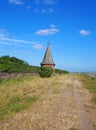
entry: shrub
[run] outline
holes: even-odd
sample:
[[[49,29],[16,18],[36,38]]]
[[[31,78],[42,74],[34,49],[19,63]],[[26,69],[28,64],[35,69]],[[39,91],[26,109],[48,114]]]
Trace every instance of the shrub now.
[[[51,77],[52,73],[53,72],[51,68],[47,67],[40,67],[40,69],[39,73],[42,78],[47,77]]]

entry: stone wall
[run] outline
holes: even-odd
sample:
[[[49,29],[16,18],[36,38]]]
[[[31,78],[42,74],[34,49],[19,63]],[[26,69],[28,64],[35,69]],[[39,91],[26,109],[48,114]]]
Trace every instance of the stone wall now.
[[[29,76],[27,75],[35,76],[40,74],[36,73],[0,73],[0,80],[11,78],[15,78],[16,77],[17,78],[21,76]]]

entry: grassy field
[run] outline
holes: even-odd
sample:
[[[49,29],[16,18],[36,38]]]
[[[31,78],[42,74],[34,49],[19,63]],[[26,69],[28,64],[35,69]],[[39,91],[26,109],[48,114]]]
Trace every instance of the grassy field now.
[[[56,86],[60,85],[56,82],[56,80],[58,76],[53,77],[49,78],[43,78],[45,79],[38,77],[40,76],[24,76],[26,77],[22,77],[15,79],[16,78],[5,80],[0,82],[0,120],[8,118],[13,115],[17,112],[19,112],[24,109],[28,107],[33,103],[38,100],[40,96],[45,92],[43,91],[48,91],[49,88],[55,85]]]
[[[58,86],[61,84],[57,82],[56,83],[56,78],[57,80],[59,75],[49,78],[43,78],[45,79],[38,77],[40,76],[28,76],[22,77],[15,79],[15,78],[2,81],[0,81],[0,120],[7,118],[11,116],[15,113],[20,111],[28,107],[33,103],[38,100],[41,95],[51,87],[54,86]],[[85,87],[90,90],[91,93],[93,93],[93,96],[92,100],[96,105],[96,79],[90,77],[86,75],[80,74],[81,75],[77,75],[78,79],[83,83],[84,87]],[[55,91],[58,93],[58,90]]]
[[[87,102],[87,106],[85,110],[88,112],[89,118],[93,124],[95,129],[96,128],[95,124],[96,120],[93,116],[96,112],[95,113],[96,95],[96,81],[95,79],[90,77],[83,74],[57,74],[49,78],[42,78],[38,76],[25,76],[17,78],[12,78],[7,80],[1,81],[0,82],[0,130],[11,130],[9,129],[16,130],[18,127],[18,130],[36,129],[45,129],[47,130],[52,128],[52,130],[59,130],[57,129],[66,130],[78,130],[80,127],[80,121],[79,112],[76,106],[76,101],[74,97],[77,96],[73,93],[74,89],[74,84],[76,88],[75,94],[77,92],[80,96],[81,99],[83,99],[82,102],[85,106]],[[94,107],[91,105],[95,105]]]

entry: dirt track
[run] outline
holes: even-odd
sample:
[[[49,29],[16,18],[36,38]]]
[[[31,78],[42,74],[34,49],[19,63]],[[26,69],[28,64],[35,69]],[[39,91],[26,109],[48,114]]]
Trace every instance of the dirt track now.
[[[89,115],[84,106],[85,104],[85,100],[83,95],[84,91],[89,95],[85,95],[85,98],[89,98],[90,97],[86,97],[87,96],[91,95],[89,93],[88,90],[83,89],[82,87],[82,83],[76,79],[76,78],[71,75],[67,75],[69,76],[64,76],[59,77],[56,82],[58,84],[54,84],[53,87],[50,88],[46,91],[44,93],[37,102],[36,102],[29,108],[21,112],[16,114],[13,118],[0,124],[0,130],[71,130],[73,127],[73,130],[96,130],[92,128],[94,127],[93,126],[96,122],[93,123],[90,117],[90,112]],[[59,81],[59,85],[58,83]]]

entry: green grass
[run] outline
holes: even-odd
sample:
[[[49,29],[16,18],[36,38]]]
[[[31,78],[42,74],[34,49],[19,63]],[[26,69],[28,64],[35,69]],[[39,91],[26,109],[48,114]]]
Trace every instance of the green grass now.
[[[79,77],[82,82],[84,83],[84,87],[86,87],[93,95],[92,100],[96,105],[96,79],[94,79],[91,77],[87,75],[81,74]]]
[[[70,128],[70,130],[77,130],[74,128]]]
[[[21,111],[22,110],[23,110],[31,105],[32,105],[32,103],[36,101],[38,98],[37,96],[29,97],[21,97],[17,96],[19,97],[13,97],[7,104],[6,103],[4,107],[0,109],[0,119],[2,119],[6,117],[6,115],[10,114],[11,113],[16,113]]]

